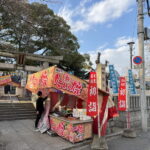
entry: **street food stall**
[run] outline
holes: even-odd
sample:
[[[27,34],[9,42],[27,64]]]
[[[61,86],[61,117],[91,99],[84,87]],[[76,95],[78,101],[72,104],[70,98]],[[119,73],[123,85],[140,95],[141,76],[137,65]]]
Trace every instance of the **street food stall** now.
[[[16,76],[10,75],[6,75],[4,76],[0,76],[0,96],[4,96],[4,95],[9,93],[9,94],[13,93],[14,94],[18,92],[14,92],[17,90],[15,89],[20,89],[21,87],[21,83],[17,80]]]
[[[93,121],[90,117],[86,115],[86,105],[88,85],[87,82],[84,81],[77,77],[73,75],[71,75],[61,69],[54,66],[49,68],[33,74],[29,75],[26,87],[29,90],[34,93],[37,93],[37,91],[41,90],[45,96],[49,94],[49,96],[51,100],[50,105],[50,109],[47,111],[48,113],[51,112],[49,116],[50,120],[50,124],[51,130],[55,132],[60,136],[68,140],[73,143],[85,140],[86,139],[92,138],[92,125]]]
[[[0,86],[10,85],[18,87],[22,86],[21,85],[21,84],[15,80],[14,76],[10,75],[5,75],[7,76],[0,76]]]
[[[73,143],[82,141],[86,139],[88,139],[92,137],[92,120],[86,120],[72,119],[64,117],[57,117],[53,115],[50,116],[51,126],[51,130],[55,132],[60,136],[68,140]]]
[[[92,118],[87,115],[87,108],[92,106],[87,104],[88,94],[88,88],[89,84],[85,81],[75,76],[70,74],[55,66],[48,68],[39,72],[29,75],[26,87],[29,90],[34,93],[37,93],[40,89],[45,97],[49,94],[51,102],[47,102],[46,105],[45,115],[45,119],[50,118],[49,121],[50,127],[52,131],[57,133],[60,136],[64,138],[73,143],[82,141],[86,139],[92,138],[92,134],[98,134],[98,122],[100,122],[100,131],[102,136],[105,135],[106,131],[107,120],[112,117],[113,117],[115,113],[114,104],[109,98],[109,93],[105,91],[98,89],[98,103],[99,107],[98,109],[99,115]],[[40,126],[45,126],[44,124]]]

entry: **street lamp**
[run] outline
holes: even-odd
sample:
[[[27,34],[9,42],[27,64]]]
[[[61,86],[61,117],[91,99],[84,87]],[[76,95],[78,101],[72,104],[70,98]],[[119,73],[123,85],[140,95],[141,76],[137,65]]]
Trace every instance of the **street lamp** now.
[[[135,44],[133,41],[126,44],[130,45],[129,46],[130,50],[130,68],[132,71],[132,59],[133,53],[132,55],[133,49],[133,44]]]

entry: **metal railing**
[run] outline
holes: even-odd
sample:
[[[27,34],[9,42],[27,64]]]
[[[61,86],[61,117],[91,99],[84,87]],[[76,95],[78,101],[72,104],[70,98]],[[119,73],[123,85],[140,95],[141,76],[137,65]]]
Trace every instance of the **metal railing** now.
[[[9,91],[8,94],[12,107],[14,108],[13,97],[12,99],[11,95]]]
[[[141,103],[140,102],[140,96],[138,95],[130,95],[129,98],[128,106],[130,110],[140,110]],[[147,105],[147,109],[150,109],[150,95],[147,95],[146,97]],[[116,107],[118,107],[118,96],[113,96],[114,104],[115,102]]]
[[[140,108],[140,96],[138,95],[130,95],[129,98],[129,109],[132,110],[139,110]]]

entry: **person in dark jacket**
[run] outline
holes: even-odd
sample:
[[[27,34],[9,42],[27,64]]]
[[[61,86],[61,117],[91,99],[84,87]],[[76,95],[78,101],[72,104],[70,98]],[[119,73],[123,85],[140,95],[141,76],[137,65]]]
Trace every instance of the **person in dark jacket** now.
[[[42,96],[42,92],[40,91],[38,91],[37,96],[38,94],[38,98],[36,102],[36,112],[37,116],[35,122],[35,129],[38,130],[37,127],[38,127],[38,123],[40,119],[43,112],[44,112],[44,108],[43,103],[47,98],[48,96],[44,98]]]

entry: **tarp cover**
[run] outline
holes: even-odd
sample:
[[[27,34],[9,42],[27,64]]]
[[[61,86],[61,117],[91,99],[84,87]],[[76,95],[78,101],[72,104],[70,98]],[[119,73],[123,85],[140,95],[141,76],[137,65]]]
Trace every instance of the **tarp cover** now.
[[[0,76],[0,86],[2,86],[6,85],[11,82],[12,82],[11,75],[8,75],[4,76]]]
[[[47,90],[56,89],[68,94],[76,96],[79,98],[84,99],[82,100],[87,100],[87,88],[88,84],[84,81],[77,77],[68,73],[61,69],[56,67],[57,66],[53,66],[53,67],[48,68],[39,72],[32,74],[28,76],[28,80],[26,86],[27,89],[34,93],[35,93],[39,90],[43,89]]]
[[[18,81],[16,76],[8,75],[4,76],[0,76],[0,86],[10,85],[18,87],[20,87],[20,85],[19,81]]]

